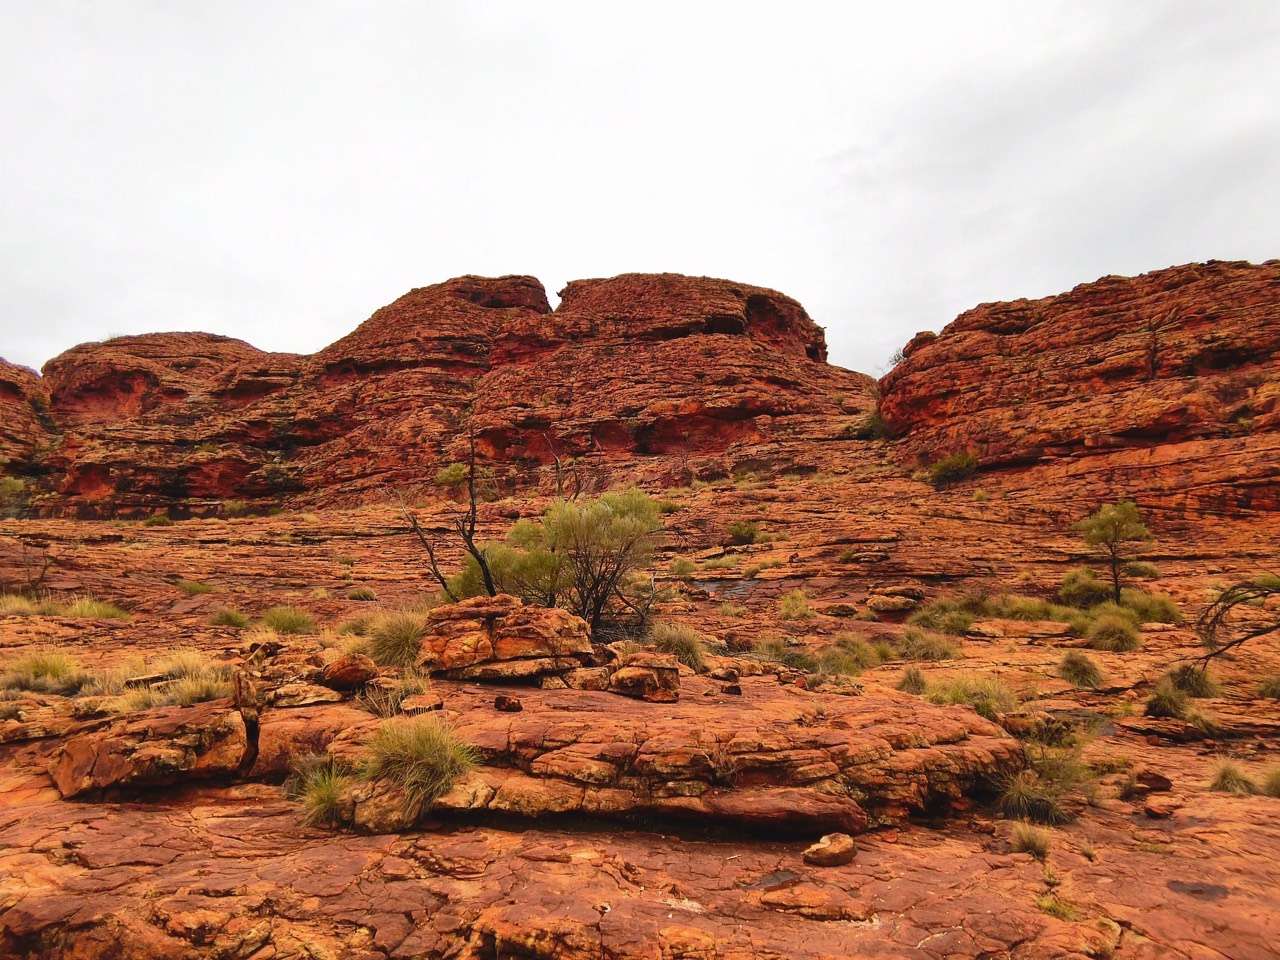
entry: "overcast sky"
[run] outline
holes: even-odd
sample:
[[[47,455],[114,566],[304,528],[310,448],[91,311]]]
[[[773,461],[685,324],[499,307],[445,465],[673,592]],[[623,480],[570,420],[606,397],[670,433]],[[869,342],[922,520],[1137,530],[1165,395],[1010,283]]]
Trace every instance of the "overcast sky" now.
[[[875,373],[915,330],[941,328],[960,311],[983,301],[1050,294],[1109,273],[1128,274],[1194,260],[1280,258],[1280,2],[1175,2],[848,3],[352,2],[72,3],[14,0],[0,7],[0,286],[0,356],[36,367],[72,344],[124,333],[199,329],[239,336],[262,348],[310,352],[337,338],[405,290],[463,274],[534,273],[553,294],[572,278],[661,270],[726,277],[776,288],[799,299],[827,330],[833,362]]]

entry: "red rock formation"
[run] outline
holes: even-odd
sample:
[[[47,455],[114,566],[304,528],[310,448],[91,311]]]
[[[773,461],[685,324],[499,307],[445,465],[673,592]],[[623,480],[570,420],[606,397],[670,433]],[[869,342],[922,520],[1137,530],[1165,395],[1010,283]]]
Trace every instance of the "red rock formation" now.
[[[775,292],[717,280],[669,275],[626,275],[615,279],[571,282],[557,311],[551,312],[539,282],[529,277],[464,277],[412,291],[378,312],[351,334],[310,357],[263,353],[239,341],[199,334],[157,334],[77,347],[47,364],[44,384],[61,440],[43,459],[53,489],[45,510],[93,516],[147,512],[172,505],[207,513],[228,499],[330,503],[381,497],[385,485],[427,482],[441,465],[459,458],[466,429],[477,432],[483,457],[501,464],[546,464],[555,453],[624,457],[719,452],[731,444],[778,434],[803,416],[836,417],[846,394],[863,407],[870,403],[869,379],[826,365],[823,333],[795,302]]]
[[[1162,466],[1148,455],[1127,457],[1130,464],[1148,463],[1147,476],[1118,479],[1129,490],[1171,493],[1201,475],[1200,462],[1213,475],[1211,484],[1197,483],[1202,507],[1280,510],[1280,260],[1258,264],[1214,262],[1165,269],[1133,278],[1107,277],[1051,298],[982,305],[963,314],[936,336],[920,334],[906,346],[903,361],[881,381],[881,413],[907,453],[925,463],[959,450],[972,450],[984,465],[1020,465],[1163,447],[1176,466]]]
[[[0,359],[0,473],[4,464],[24,464],[32,459],[39,444],[48,438],[50,426],[47,421],[46,404],[39,377],[28,368],[12,364]]]

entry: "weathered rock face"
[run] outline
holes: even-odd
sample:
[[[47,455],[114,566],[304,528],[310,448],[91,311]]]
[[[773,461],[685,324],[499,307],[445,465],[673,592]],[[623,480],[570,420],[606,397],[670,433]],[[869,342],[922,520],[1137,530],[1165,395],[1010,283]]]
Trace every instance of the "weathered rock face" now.
[[[1183,496],[1188,476],[1196,476],[1196,498],[1202,508],[1280,510],[1280,260],[1259,264],[1215,262],[1171,268],[1132,278],[1108,277],[1047,299],[982,305],[961,315],[937,336],[920,335],[908,344],[903,361],[881,381],[881,412],[893,434],[903,436],[903,451],[925,463],[955,451],[972,450],[985,466],[1064,462],[1119,451],[1112,473],[1134,490]]]
[[[498,680],[524,679],[551,673],[561,673],[581,666],[594,652],[585,620],[559,608],[526,607],[519,599],[502,594],[493,597],[483,596],[436,608],[427,615],[427,631],[423,638],[417,666],[423,671],[463,679]]]
[[[130,716],[106,726],[70,737],[63,745],[50,771],[60,795],[70,797],[118,786],[156,786],[184,780],[225,776],[235,772],[247,749],[246,730],[240,714],[225,701],[212,701],[191,707],[166,707]]]
[[[12,367],[0,379],[22,409],[5,443],[19,459],[36,457],[36,436],[48,434],[52,447],[37,458],[48,476],[41,511],[89,516],[130,515],[166,508],[216,513],[224,501],[341,503],[385,496],[385,485],[429,482],[440,465],[461,458],[468,428],[477,434],[481,455],[504,470],[547,464],[558,454],[587,454],[611,458],[712,451],[778,433],[800,417],[840,415],[838,395],[857,409],[871,406],[870,378],[826,365],[824,335],[796,302],[774,291],[716,280],[668,275],[627,275],[569,284],[553,313],[540,284],[531,277],[462,278],[414,290],[378,311],[355,331],[311,357],[264,353],[237,340],[202,334],[154,334],[79,346],[47,363],[42,384]],[[38,389],[50,395],[49,423],[34,421],[25,398]]]
[[[41,442],[47,439],[50,426],[44,421],[46,404],[39,376],[29,369],[0,360],[0,465],[15,463],[20,465],[32,458]],[[10,472],[0,466],[0,473]]]

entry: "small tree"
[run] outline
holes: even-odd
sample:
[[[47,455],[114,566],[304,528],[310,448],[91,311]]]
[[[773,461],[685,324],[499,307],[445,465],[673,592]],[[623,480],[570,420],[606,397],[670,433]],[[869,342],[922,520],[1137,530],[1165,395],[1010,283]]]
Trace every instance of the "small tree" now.
[[[460,571],[448,581],[450,596],[471,596],[482,592],[484,582],[480,559],[486,562],[497,590],[518,596],[528,603],[562,607],[584,617],[594,634],[613,616],[625,611],[644,620],[647,616],[647,601],[653,590],[636,590],[635,575],[650,562],[662,528],[658,504],[638,489],[605,494],[594,500],[555,502],[539,520],[523,520],[514,525],[503,543],[483,545],[479,556],[470,553]]]
[[[1251,640],[1280,631],[1280,615],[1273,611],[1266,614],[1261,623],[1254,623],[1236,637],[1224,641],[1221,635],[1233,613],[1241,606],[1261,606],[1271,597],[1280,596],[1280,575],[1265,574],[1255,578],[1234,584],[1225,589],[1202,615],[1197,624],[1197,632],[1208,651],[1199,660],[1202,671],[1214,657],[1220,656]]]
[[[1121,572],[1128,559],[1128,549],[1131,544],[1154,540],[1144,523],[1133,501],[1123,501],[1115,504],[1104,505],[1093,514],[1076,524],[1074,528],[1082,534],[1085,543],[1101,552],[1109,564],[1114,602],[1121,602]]]

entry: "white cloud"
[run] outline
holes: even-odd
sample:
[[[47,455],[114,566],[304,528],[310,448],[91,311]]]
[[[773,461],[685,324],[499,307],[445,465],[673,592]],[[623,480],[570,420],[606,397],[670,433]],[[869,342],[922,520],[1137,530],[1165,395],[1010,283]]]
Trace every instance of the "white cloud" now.
[[[8,7],[0,43],[0,99],[8,147],[0,156],[0,280],[9,296],[0,326],[0,355],[36,366],[73,343],[125,332],[200,328],[242,337],[263,348],[314,351],[407,289],[463,273],[534,273],[555,293],[569,278],[666,269],[770,285],[800,299],[827,329],[835,362],[874,372],[906,338],[980,301],[1049,294],[1106,273],[1130,273],[1206,257],[1260,259],[1280,255],[1280,131],[1280,6],[1257,3],[863,4],[350,3],[166,5],[138,2],[113,4],[33,3]]]

